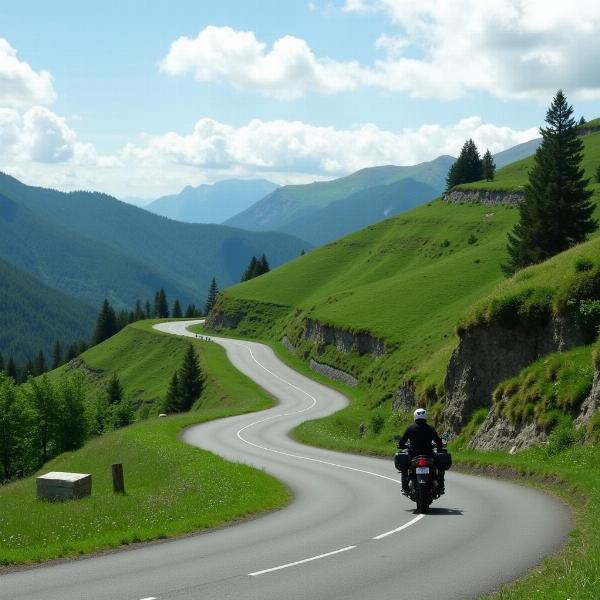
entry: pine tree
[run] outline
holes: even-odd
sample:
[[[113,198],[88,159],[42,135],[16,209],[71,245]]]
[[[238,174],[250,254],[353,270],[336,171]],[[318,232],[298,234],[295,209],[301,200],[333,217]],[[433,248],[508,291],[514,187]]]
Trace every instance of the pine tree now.
[[[177,371],[172,376],[169,386],[163,405],[163,410],[168,414],[179,412],[182,404],[181,399],[181,393]]]
[[[257,266],[257,259],[253,255],[241,278],[241,282],[248,281],[256,276]]]
[[[186,411],[190,409],[194,403],[200,396],[203,387],[202,374],[198,362],[198,358],[196,353],[192,344],[190,344],[186,353],[178,375],[178,380],[180,392],[180,411]]]
[[[182,312],[180,303],[178,299],[176,299],[173,305],[172,314],[173,318],[181,318],[182,316]]]
[[[585,125],[587,121],[586,120],[584,116],[582,115],[579,120],[578,125],[583,126],[581,125]]]
[[[34,363],[34,373],[36,376],[44,373],[48,370],[44,354],[42,350],[40,349]]]
[[[68,347],[66,357],[66,362],[69,362],[74,359],[79,355],[78,346],[78,344],[74,342]]]
[[[209,289],[207,299],[205,307],[205,315],[208,315],[211,310],[214,306],[216,302],[219,292],[218,286],[215,278],[213,276]]]
[[[5,372],[5,366],[3,354],[0,351],[0,374]]]
[[[118,404],[122,401],[123,397],[123,389],[118,376],[115,371],[108,384],[106,394],[106,398],[109,405],[114,405]]]
[[[446,181],[448,190],[457,185],[471,182],[481,180],[483,176],[483,168],[482,161],[479,155],[478,149],[471,138],[464,143],[458,158],[451,167],[448,173]]]
[[[594,207],[590,200],[592,192],[586,189],[589,183],[581,166],[583,145],[577,134],[575,121],[572,116],[573,107],[569,105],[563,92],[559,89],[546,114],[547,127],[541,127],[542,143],[536,151],[534,164],[529,173],[529,181],[524,190],[524,200],[519,206],[519,220],[508,237],[509,263],[503,266],[504,273],[511,274],[523,267],[540,262],[584,240],[599,225],[592,217]]]
[[[194,304],[189,304],[186,309],[185,313],[185,317],[188,318],[193,318],[197,316],[197,310]]]
[[[166,294],[163,288],[159,288],[161,289],[156,293],[155,298],[155,317],[160,318],[169,318],[169,311],[167,299]]]
[[[488,148],[483,156],[482,163],[482,177],[487,181],[493,181],[495,177],[496,166],[493,160],[493,158]]]
[[[151,305],[149,300],[146,300],[144,309],[145,313],[145,318],[149,319],[150,318],[152,317],[152,312]]]
[[[96,345],[116,334],[119,330],[118,326],[117,317],[113,308],[106,298],[98,315],[93,341]]]
[[[264,274],[270,271],[270,267],[265,254],[263,253],[259,260],[257,262],[257,276]]]
[[[135,321],[139,321],[144,319],[145,317],[144,311],[142,307],[141,301],[138,299],[136,302],[134,310],[134,316],[133,320]]]
[[[62,363],[62,354],[60,342],[57,339],[53,347],[52,364],[52,368],[55,369],[59,367]]]
[[[13,381],[18,382],[18,372],[16,364],[14,360],[13,356],[9,356],[8,362],[6,368],[6,372],[7,376],[13,379]]]

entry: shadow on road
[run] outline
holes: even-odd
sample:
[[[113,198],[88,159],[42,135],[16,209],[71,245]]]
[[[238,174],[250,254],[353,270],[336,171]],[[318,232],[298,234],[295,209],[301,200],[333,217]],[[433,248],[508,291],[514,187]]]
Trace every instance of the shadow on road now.
[[[451,508],[435,507],[430,507],[426,514],[429,516],[462,516],[464,513],[462,509]],[[407,509],[406,512],[410,512],[416,514],[416,509]]]

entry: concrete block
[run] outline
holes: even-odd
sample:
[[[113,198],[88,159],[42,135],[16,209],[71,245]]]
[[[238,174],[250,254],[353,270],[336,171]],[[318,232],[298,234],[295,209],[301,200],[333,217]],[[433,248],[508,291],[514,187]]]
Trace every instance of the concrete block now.
[[[92,479],[91,474],[87,474],[63,472],[49,472],[37,478],[36,483],[37,498],[48,500],[65,500],[85,497],[91,495]]]

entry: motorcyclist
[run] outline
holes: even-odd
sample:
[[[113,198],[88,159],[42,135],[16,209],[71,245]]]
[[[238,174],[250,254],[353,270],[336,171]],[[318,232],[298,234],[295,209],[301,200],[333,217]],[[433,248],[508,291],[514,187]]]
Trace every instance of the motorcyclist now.
[[[417,408],[414,412],[414,423],[408,426],[406,430],[399,440],[397,445],[399,449],[405,449],[407,442],[410,442],[409,451],[410,458],[420,455],[425,455],[434,457],[433,448],[434,443],[440,451],[443,447],[443,442],[434,427],[427,423],[427,411],[423,408]],[[445,485],[445,471],[438,467],[437,469],[438,493],[443,494]],[[402,490],[405,494],[409,492],[409,480],[408,469],[401,470]]]

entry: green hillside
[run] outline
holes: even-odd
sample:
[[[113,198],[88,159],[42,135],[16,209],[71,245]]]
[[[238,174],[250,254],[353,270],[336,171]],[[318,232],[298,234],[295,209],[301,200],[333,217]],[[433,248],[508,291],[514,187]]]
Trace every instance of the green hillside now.
[[[88,340],[91,334],[96,315],[92,308],[77,300],[47,287],[23,271],[0,259],[0,351],[6,359],[11,355],[18,364],[32,360],[41,348],[47,357],[51,356],[53,344],[57,339],[65,349],[70,343],[83,339]]]
[[[164,287],[170,298],[178,297],[185,304],[191,302],[202,304],[212,277],[216,277],[220,285],[229,285],[239,280],[251,257],[265,252],[273,266],[277,266],[297,255],[308,246],[306,242],[281,233],[254,233],[216,225],[186,224],[166,219],[102,194],[83,192],[64,193],[52,190],[27,186],[12,177],[0,173],[0,257],[28,272],[47,285],[96,306],[107,296],[118,306],[131,306],[137,298],[144,299],[152,297],[156,289]]]
[[[306,217],[311,214],[320,215],[320,210],[336,202],[340,202],[353,194],[378,186],[385,186],[406,179],[411,179],[432,188],[431,199],[444,188],[447,171],[454,159],[448,156],[441,156],[434,160],[413,166],[396,166],[392,165],[362,169],[350,175],[332,180],[303,185],[290,185],[279,188],[245,211],[228,220],[225,224],[251,230],[262,231],[273,230],[290,231],[295,221]],[[295,235],[310,234],[310,227],[302,227]],[[345,208],[340,204],[340,216]],[[359,226],[366,226],[368,222],[362,222]]]
[[[342,368],[356,375],[374,404],[386,400],[405,379],[413,381],[422,397],[432,400],[439,396],[448,359],[457,341],[454,329],[472,305],[492,291],[504,278],[500,268],[506,256],[506,235],[517,219],[517,211],[510,207],[475,204],[449,204],[438,200],[372,226],[317,249],[260,278],[226,289],[219,308],[222,312],[246,314],[237,330],[251,335],[279,340],[285,334],[296,344],[301,355]],[[302,338],[305,318],[355,332],[368,332],[384,341],[388,351],[381,357],[340,352],[331,343],[316,347]],[[600,153],[600,133],[585,137],[586,169],[591,169]],[[507,181],[523,163],[518,163],[498,171],[497,183]],[[592,184],[597,202],[600,197],[600,184]]]

